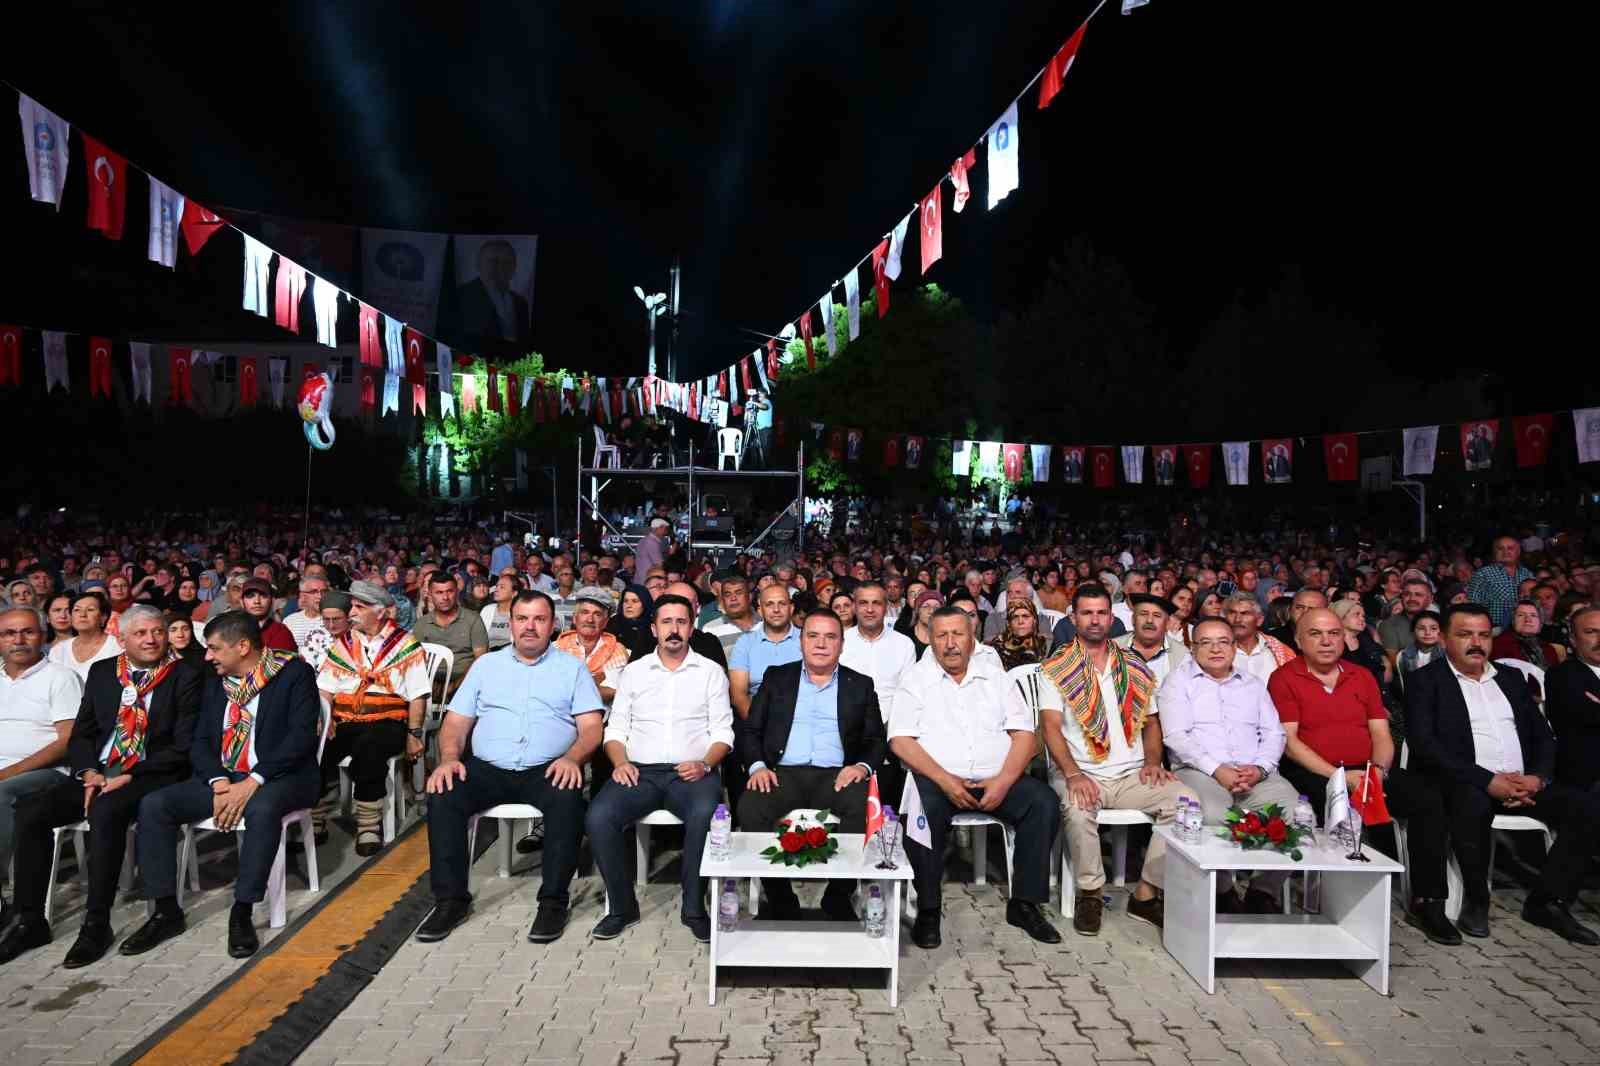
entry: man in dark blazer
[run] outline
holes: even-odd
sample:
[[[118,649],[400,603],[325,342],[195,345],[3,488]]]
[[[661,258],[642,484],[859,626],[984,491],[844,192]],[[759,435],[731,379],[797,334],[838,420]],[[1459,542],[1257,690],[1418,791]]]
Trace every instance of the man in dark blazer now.
[[[779,819],[794,809],[825,809],[839,817],[839,832],[864,833],[868,783],[874,768],[883,764],[887,751],[886,732],[872,678],[838,664],[843,645],[843,623],[830,611],[816,611],[807,616],[801,633],[802,661],[767,668],[746,719],[735,722],[739,760],[749,771],[746,789],[737,806],[742,831],[761,832],[775,829]],[[822,902],[823,912],[838,920],[855,920],[850,898],[854,882],[830,878]],[[780,919],[796,917],[799,903],[788,880],[764,879],[771,917]]]
[[[478,254],[479,277],[456,289],[462,331],[467,337],[515,341],[526,340],[530,321],[527,298],[511,289],[518,266],[516,249],[507,240],[491,239],[483,243]]]
[[[139,808],[138,854],[146,896],[155,902],[154,915],[119,947],[123,955],[138,955],[185,931],[185,917],[176,900],[176,853],[181,826],[211,817],[223,832],[246,825],[238,841],[239,865],[228,935],[228,953],[235,958],[249,958],[260,946],[252,921],[253,905],[262,900],[279,844],[283,815],[315,804],[321,788],[318,756],[321,716],[315,674],[305,662],[292,654],[265,648],[255,619],[235,610],[211,619],[206,626],[206,657],[217,673],[203,689],[190,759],[194,774],[188,779],[148,795]]]
[[[1538,888],[1528,894],[1521,917],[1576,943],[1598,946],[1600,937],[1573,918],[1568,908],[1581,886],[1592,848],[1592,834],[1578,829],[1600,821],[1600,795],[1556,780],[1556,740],[1519,672],[1490,664],[1491,621],[1488,609],[1477,603],[1454,604],[1444,615],[1446,657],[1410,674],[1406,686],[1410,765],[1438,780],[1464,884],[1464,903],[1457,924],[1461,932],[1478,937],[1488,936],[1488,851],[1492,820],[1497,813],[1531,816],[1556,829],[1566,825],[1547,856]]]
[[[1546,673],[1545,711],[1557,739],[1555,774],[1557,781],[1571,787],[1593,791],[1600,780],[1600,606],[1589,606],[1576,614],[1567,622],[1575,654]]]
[[[97,962],[114,943],[110,917],[122,869],[128,832],[146,795],[186,779],[199,702],[202,673],[169,647],[164,616],[149,605],[133,605],[123,612],[120,623],[124,654],[92,664],[68,744],[69,774],[57,785],[18,802],[15,869],[17,921],[0,935],[0,962],[8,962],[23,951],[51,942],[51,930],[43,912],[53,856],[53,829],[87,819],[90,827],[87,907],[81,932],[62,964],[72,970]]]

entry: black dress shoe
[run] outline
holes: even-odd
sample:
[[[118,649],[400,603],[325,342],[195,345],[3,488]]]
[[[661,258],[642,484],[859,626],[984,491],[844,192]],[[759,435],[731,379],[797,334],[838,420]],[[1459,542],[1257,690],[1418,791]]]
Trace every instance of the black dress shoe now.
[[[1418,900],[1404,915],[1406,922],[1424,933],[1428,940],[1446,946],[1456,946],[1462,943],[1461,933],[1445,914],[1444,901],[1432,900]]]
[[[182,934],[186,929],[186,921],[182,912],[166,913],[158,910],[134,933],[122,942],[119,949],[120,954],[127,956],[143,954],[164,942]]]
[[[415,933],[416,939],[421,942],[431,943],[443,940],[472,913],[472,905],[470,900],[445,899],[436,901],[435,906]]]
[[[1477,938],[1485,938],[1489,936],[1488,912],[1488,901],[1465,900],[1455,924],[1460,933]]]
[[[0,934],[0,964],[7,963],[15,959],[26,951],[49,944],[52,939],[50,925],[41,918],[16,917]]]
[[[709,917],[705,916],[696,917],[682,916],[681,922],[692,934],[698,942],[709,944],[711,937],[711,922]]]
[[[912,941],[916,946],[925,950],[932,950],[941,946],[940,920],[938,915],[926,916],[920,914],[913,924],[911,936]]]
[[[608,913],[598,922],[591,932],[591,938],[598,940],[609,940],[617,938],[627,929],[640,922],[640,913],[635,911],[631,915]]]
[[[568,908],[548,903],[540,903],[534,920],[528,934],[528,941],[535,943],[548,943],[559,939],[564,931],[568,918]]]
[[[230,913],[227,946],[229,956],[236,959],[248,958],[259,950],[259,939],[253,924],[253,920],[250,914],[236,911]]]
[[[1074,907],[1073,924],[1074,929],[1079,935],[1094,936],[1100,933],[1103,919],[1104,897],[1097,892],[1080,892],[1076,895]]]
[[[1008,923],[1021,929],[1037,941],[1048,944],[1059,944],[1062,936],[1045,917],[1037,904],[1029,901],[1012,899],[1007,903],[1006,918]]]
[[[113,931],[108,923],[85,924],[81,930],[77,939],[67,954],[62,964],[65,969],[76,969],[88,966],[96,962],[104,956],[114,942]]]
[[[530,832],[516,842],[515,849],[518,854],[528,855],[542,847],[544,835],[544,826],[542,821],[534,823]]]
[[[1551,930],[1568,941],[1588,946],[1600,946],[1600,936],[1574,918],[1563,901],[1551,898],[1530,895],[1521,911],[1523,919],[1532,924]]]

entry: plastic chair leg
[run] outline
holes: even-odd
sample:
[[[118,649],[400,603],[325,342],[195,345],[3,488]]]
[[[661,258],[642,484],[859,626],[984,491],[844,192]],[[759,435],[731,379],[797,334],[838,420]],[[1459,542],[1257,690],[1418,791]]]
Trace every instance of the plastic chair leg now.
[[[639,886],[645,886],[648,882],[650,845],[650,828],[642,824],[635,824],[636,842],[636,881]]]
[[[273,864],[269,873],[267,888],[267,900],[269,908],[269,928],[282,928],[286,923],[286,846],[287,834],[285,830],[280,835],[280,840]]]
[[[1110,827],[1112,850],[1113,873],[1112,884],[1117,887],[1125,886],[1129,835],[1127,825],[1115,825]]]
[[[977,886],[984,886],[987,882],[987,839],[989,826],[985,824],[972,827],[972,838],[973,862],[975,875],[974,882]]]

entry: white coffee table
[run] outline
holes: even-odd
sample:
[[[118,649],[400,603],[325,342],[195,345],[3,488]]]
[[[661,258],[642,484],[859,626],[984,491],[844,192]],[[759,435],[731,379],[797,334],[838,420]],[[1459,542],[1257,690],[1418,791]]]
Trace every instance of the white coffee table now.
[[[1210,836],[1200,845],[1180,843],[1169,826],[1155,829],[1167,840],[1163,945],[1208,993],[1213,993],[1217,958],[1340,960],[1380,994],[1387,995],[1390,946],[1390,878],[1403,870],[1401,864],[1366,846],[1367,862],[1347,860],[1345,848],[1324,845],[1302,847],[1302,861],[1271,851],[1247,851]],[[1218,873],[1235,870],[1282,870],[1321,873],[1321,914],[1217,915]]]
[[[840,849],[829,861],[795,870],[769,862],[760,852],[775,843],[774,833],[732,833],[729,857],[715,862],[706,848],[699,873],[710,880],[712,925],[710,952],[709,1003],[716,1004],[718,967],[773,967],[886,969],[889,1004],[896,1007],[902,882],[910,881],[913,875],[902,844],[895,849],[896,870],[876,869],[881,856],[876,839],[864,857],[862,834],[836,834]],[[723,933],[716,919],[724,879],[750,880],[750,896],[753,900],[759,890],[753,879],[766,877],[812,880],[844,879],[883,884],[886,929],[883,937],[869,937],[862,922],[761,920],[742,908],[736,929]]]

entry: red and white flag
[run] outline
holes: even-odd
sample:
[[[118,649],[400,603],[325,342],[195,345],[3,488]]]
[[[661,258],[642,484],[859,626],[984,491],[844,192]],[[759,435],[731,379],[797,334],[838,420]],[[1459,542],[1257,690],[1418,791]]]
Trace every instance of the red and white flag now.
[[[1110,488],[1115,486],[1115,468],[1114,449],[1110,447],[1094,447],[1089,449],[1091,464],[1093,487],[1098,488]]]
[[[880,319],[887,315],[889,306],[889,281],[886,272],[889,243],[887,237],[875,247],[871,254],[871,261],[875,291],[877,298],[877,314]]]
[[[402,329],[402,341],[404,360],[405,376],[407,383],[413,386],[425,385],[425,351],[427,340],[423,334],[409,327]]]
[[[90,337],[90,354],[89,381],[91,397],[100,396],[110,398],[112,389],[111,341],[103,337]]]
[[[1324,435],[1324,450],[1326,467],[1330,481],[1357,481],[1360,462],[1359,457],[1358,439],[1356,433],[1342,433]]]
[[[816,364],[813,340],[813,330],[811,309],[807,308],[799,320],[799,331],[803,341],[808,369],[815,370]]]
[[[499,375],[498,368],[492,365],[487,365],[487,402],[488,410],[496,412],[502,411],[502,405],[498,379]]]
[[[1184,445],[1182,449],[1190,486],[1194,488],[1205,488],[1209,486],[1211,475],[1212,445],[1206,444]]]
[[[960,214],[971,195],[968,171],[975,165],[976,152],[974,148],[969,150],[952,165],[950,174],[954,187],[953,210]]]
[[[1060,91],[1069,70],[1076,58],[1087,27],[1085,20],[1062,46],[1044,70],[1041,80],[1038,107],[1042,110],[1048,107],[1052,100]]]
[[[240,407],[245,408],[253,408],[257,405],[258,389],[258,362],[256,357],[245,356],[238,359],[238,378]]]
[[[885,441],[883,457],[883,465],[887,468],[894,468],[899,466],[900,458],[900,442],[898,436],[891,436]]]
[[[197,255],[203,247],[220,229],[224,228],[227,224],[218,214],[188,199],[184,206],[181,227],[185,242],[191,256]]]
[[[191,369],[193,354],[192,348],[169,348],[169,404],[192,404],[193,400],[191,377]]]
[[[367,366],[362,366],[360,372],[361,379],[360,400],[361,409],[369,413],[375,409],[377,404],[377,380],[378,370]]]
[[[942,181],[922,200],[919,213],[921,236],[921,255],[922,271],[924,275],[942,256]]]
[[[522,409],[521,378],[518,374],[508,371],[505,375],[506,389],[506,412],[509,417],[518,417]]]
[[[379,313],[374,307],[358,300],[360,356],[360,362],[362,366],[382,367],[384,363],[381,332],[378,321]]]
[[[1012,483],[1017,483],[1021,481],[1025,460],[1024,455],[1025,445],[1021,443],[1004,443],[1002,449],[1002,462],[1003,474],[1006,481]]]
[[[875,834],[882,829],[885,822],[881,801],[877,774],[873,773],[869,779],[866,801],[865,832],[865,841],[870,841]]]
[[[88,178],[87,228],[101,232],[109,239],[120,240],[123,232],[126,210],[126,159],[85,134],[82,139],[84,145]]]
[[[21,385],[21,365],[22,335],[21,328],[13,325],[0,325],[0,385]]]
[[[1551,432],[1553,428],[1553,415],[1547,413],[1524,416],[1513,417],[1517,463],[1519,467],[1545,466],[1548,456]]]

